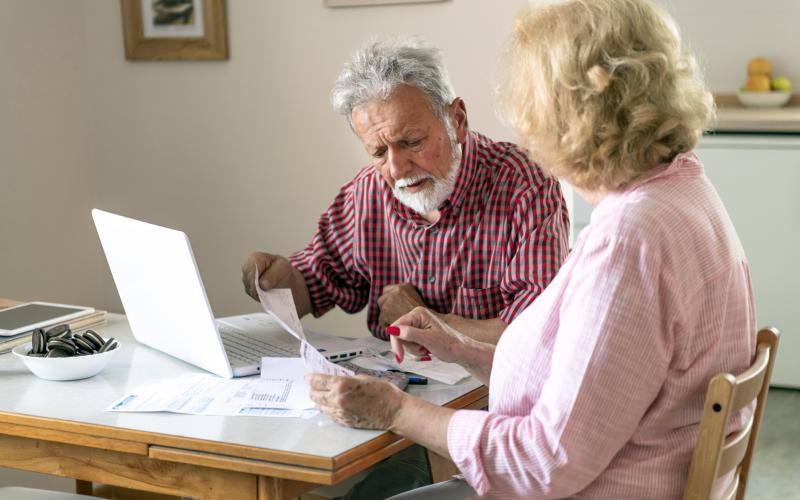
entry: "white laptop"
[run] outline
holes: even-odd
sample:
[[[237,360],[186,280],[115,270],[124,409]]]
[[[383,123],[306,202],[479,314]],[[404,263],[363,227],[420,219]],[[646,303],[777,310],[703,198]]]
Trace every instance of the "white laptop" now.
[[[105,254],[134,337],[140,342],[225,378],[253,375],[260,371],[260,362],[262,356],[299,357],[299,343],[266,314],[248,315],[215,321],[186,233],[94,209],[92,214]],[[307,335],[309,341],[320,349],[328,359],[340,361],[362,354],[350,340],[316,334]]]

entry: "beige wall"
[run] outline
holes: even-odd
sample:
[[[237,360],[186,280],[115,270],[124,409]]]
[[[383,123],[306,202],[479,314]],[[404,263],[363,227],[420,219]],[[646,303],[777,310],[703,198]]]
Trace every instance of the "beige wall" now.
[[[384,33],[413,33],[426,37],[444,50],[457,92],[466,100],[472,127],[497,137],[512,138],[495,119],[490,96],[490,75],[513,14],[523,1],[489,2],[470,0],[399,6],[327,9],[321,0],[228,1],[229,62],[129,62],[124,59],[118,3],[106,0],[71,2],[17,0],[13,4],[21,16],[3,17],[4,48],[13,64],[31,68],[14,77],[18,88],[30,87],[30,72],[37,71],[38,96],[29,91],[16,101],[23,128],[4,112],[0,122],[16,135],[5,149],[5,163],[16,182],[0,184],[0,199],[5,212],[19,215],[3,221],[4,257],[0,263],[0,295],[83,303],[120,311],[120,305],[88,214],[92,205],[188,232],[216,315],[236,314],[258,309],[241,291],[240,266],[249,250],[264,249],[285,254],[308,243],[318,216],[341,186],[365,163],[365,156],[343,119],[332,112],[328,99],[329,88],[347,54],[369,37]],[[365,334],[363,315],[353,318],[337,311],[310,325],[337,333],[354,335]],[[36,195],[43,189],[62,192],[54,198]],[[54,250],[46,241],[68,241]]]
[[[99,251],[95,242],[96,236],[89,225],[88,211],[100,190],[95,167],[89,160],[87,121],[90,109],[87,93],[87,53],[84,38],[85,28],[83,10],[67,2],[13,0],[3,3],[3,13],[0,17],[0,63],[3,67],[0,82],[0,294],[28,299],[63,301],[74,300],[91,304],[100,301]]]
[[[240,313],[258,308],[241,292],[240,267],[249,250],[264,249],[285,254],[306,244],[314,232],[316,220],[338,189],[365,163],[365,156],[343,119],[332,112],[328,99],[330,86],[347,54],[369,37],[382,32],[413,32],[427,37],[443,49],[450,62],[457,90],[466,98],[474,126],[496,134],[500,130],[488,100],[490,90],[484,68],[490,67],[518,2],[504,2],[503,8],[490,8],[490,2],[462,1],[417,5],[327,10],[320,1],[228,1],[230,61],[180,63],[130,62],[124,61],[117,3],[101,1],[87,3],[86,24],[89,77],[87,81],[92,101],[89,132],[94,144],[92,162],[99,175],[101,189],[97,206],[186,231],[190,236],[211,303],[217,315]],[[315,326],[348,335],[364,333],[363,316],[353,320],[338,312]],[[105,275],[106,307],[117,307],[113,287]]]
[[[0,295],[89,304],[120,311],[120,306],[89,217],[89,208],[96,206],[184,230],[190,235],[212,306],[218,315],[246,312],[258,307],[241,293],[239,267],[246,254],[255,248],[287,253],[307,243],[316,219],[336,191],[364,162],[364,154],[342,119],[329,110],[329,86],[348,53],[373,34],[406,32],[422,35],[444,49],[458,93],[466,99],[473,127],[500,138],[512,138],[494,117],[490,92],[495,59],[514,12],[524,1],[453,0],[428,4],[332,9],[323,7],[323,0],[230,0],[227,7],[231,60],[222,62],[127,62],[123,56],[119,2],[106,0],[6,0],[0,23],[0,55],[4,70],[0,85],[1,220]],[[779,69],[800,81],[796,56],[800,43],[788,23],[800,17],[800,4],[793,0],[773,0],[769,10],[746,0],[660,0],[676,15],[688,42],[699,52],[712,87],[726,91],[737,88],[747,58],[761,54],[772,58]],[[336,313],[313,325],[338,333],[363,334],[363,319]]]
[[[241,292],[239,268],[248,251],[261,248],[286,254],[308,242],[317,218],[335,192],[366,161],[357,141],[328,103],[329,86],[349,52],[374,34],[407,32],[422,35],[443,49],[458,93],[466,99],[472,126],[498,138],[512,138],[494,117],[490,92],[495,59],[515,11],[524,1],[453,0],[427,4],[331,9],[323,7],[323,0],[228,0],[229,62],[129,62],[124,59],[118,2],[106,0],[6,0],[0,23],[0,61],[5,66],[0,85],[1,220],[0,296],[83,303],[120,311],[120,306],[87,211],[96,206],[184,230],[190,235],[212,305],[219,316],[257,309]],[[746,0],[660,0],[676,15],[686,38],[700,54],[713,88],[729,91],[737,87],[747,58],[760,54],[772,57],[778,67],[800,82],[800,66],[792,59],[800,47],[788,22],[800,18],[800,4],[792,0],[773,0],[768,10]],[[363,319],[336,313],[313,325],[338,333],[363,334]]]

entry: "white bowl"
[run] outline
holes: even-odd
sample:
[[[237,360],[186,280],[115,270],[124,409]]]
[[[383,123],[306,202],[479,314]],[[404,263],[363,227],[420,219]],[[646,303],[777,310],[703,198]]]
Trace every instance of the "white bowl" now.
[[[746,107],[763,108],[772,108],[784,106],[791,98],[791,91],[767,91],[763,92],[747,91],[737,91],[737,96],[741,104]]]
[[[57,357],[51,358],[28,356],[27,354],[31,349],[31,343],[16,346],[12,351],[25,365],[32,373],[43,379],[59,381],[84,379],[95,375],[104,369],[116,352],[120,350],[120,345],[113,349],[105,352],[81,356],[75,356],[59,358]]]

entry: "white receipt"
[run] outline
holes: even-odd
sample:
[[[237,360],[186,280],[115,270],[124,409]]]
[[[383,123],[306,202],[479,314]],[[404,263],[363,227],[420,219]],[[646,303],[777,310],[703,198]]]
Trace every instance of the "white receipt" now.
[[[320,373],[329,375],[354,376],[353,372],[331,362],[313,346],[307,342],[294,302],[291,289],[273,289],[265,291],[260,288],[258,281],[258,272],[256,272],[255,285],[261,304],[265,311],[274,318],[288,331],[300,341],[300,355],[304,361],[306,373]]]
[[[255,284],[259,297],[260,301],[265,311],[271,316],[287,331],[300,341],[305,340],[305,334],[296,309],[292,294],[291,289],[274,289],[267,291],[261,290],[257,280]]]
[[[300,352],[305,364],[307,372],[312,373],[320,373],[328,375],[347,376],[353,376],[354,372],[339,365],[333,363],[326,358],[313,346],[303,340],[301,340]]]

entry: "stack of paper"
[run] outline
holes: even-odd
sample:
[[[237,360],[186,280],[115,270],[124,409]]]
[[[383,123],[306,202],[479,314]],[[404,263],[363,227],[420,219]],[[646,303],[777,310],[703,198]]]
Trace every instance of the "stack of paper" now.
[[[223,379],[210,374],[188,374],[174,379],[161,380],[138,388],[114,402],[106,411],[119,412],[167,412],[199,415],[307,417],[315,415],[314,404],[308,396],[310,390],[305,382],[286,378],[251,377],[239,379]]]

